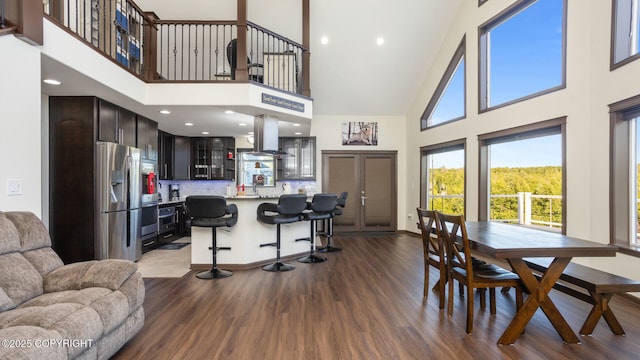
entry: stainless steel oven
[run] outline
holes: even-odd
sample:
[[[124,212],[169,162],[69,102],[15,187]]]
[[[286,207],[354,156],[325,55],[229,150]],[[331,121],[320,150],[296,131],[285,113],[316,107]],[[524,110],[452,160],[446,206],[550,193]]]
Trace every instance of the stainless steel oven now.
[[[141,214],[141,231],[142,247],[143,249],[150,246],[154,245],[157,241],[158,229],[158,206],[154,203],[149,204],[143,204]]]
[[[175,232],[177,218],[175,206],[164,206],[159,209],[158,214],[158,232],[159,240],[161,241],[166,238],[169,238],[173,236]]]

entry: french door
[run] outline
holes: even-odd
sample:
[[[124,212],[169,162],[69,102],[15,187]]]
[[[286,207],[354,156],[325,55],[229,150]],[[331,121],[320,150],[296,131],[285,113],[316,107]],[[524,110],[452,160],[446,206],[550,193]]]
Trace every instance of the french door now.
[[[348,192],[347,202],[342,215],[336,216],[333,222],[335,232],[362,232],[393,231],[397,230],[397,170],[396,163],[397,153],[393,151],[355,151],[351,152],[333,151],[322,151],[323,179],[323,192],[334,193]]]

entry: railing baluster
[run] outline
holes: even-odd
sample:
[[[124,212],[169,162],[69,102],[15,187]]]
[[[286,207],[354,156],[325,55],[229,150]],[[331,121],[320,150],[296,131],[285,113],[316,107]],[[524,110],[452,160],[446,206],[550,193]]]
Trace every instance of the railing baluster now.
[[[150,73],[156,73],[160,79],[174,81],[214,81],[220,79],[215,75],[221,72],[229,74],[226,47],[230,40],[237,38],[237,24],[233,21],[165,21],[146,17],[135,3],[129,0],[62,0],[63,14],[57,14],[63,19],[55,19],[65,27],[74,32],[83,40],[114,60],[134,74],[142,78]],[[250,67],[250,78],[254,81],[261,79],[265,84],[298,94],[301,82],[299,62],[304,49],[301,45],[250,22],[247,25],[247,56],[251,64],[262,64],[262,68]],[[144,44],[145,32],[150,29],[156,33],[156,49],[147,49],[147,56],[155,56],[154,62],[144,58],[142,50],[151,44]],[[4,24],[4,0],[0,0],[0,24]],[[146,70],[145,62],[157,68]],[[44,10],[51,16],[51,8]]]

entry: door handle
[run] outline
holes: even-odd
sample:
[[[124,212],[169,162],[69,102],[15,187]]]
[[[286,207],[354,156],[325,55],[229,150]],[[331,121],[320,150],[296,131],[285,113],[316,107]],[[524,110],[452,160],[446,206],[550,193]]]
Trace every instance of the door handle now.
[[[367,197],[365,196],[361,196],[361,205],[364,206],[365,206],[365,204]]]

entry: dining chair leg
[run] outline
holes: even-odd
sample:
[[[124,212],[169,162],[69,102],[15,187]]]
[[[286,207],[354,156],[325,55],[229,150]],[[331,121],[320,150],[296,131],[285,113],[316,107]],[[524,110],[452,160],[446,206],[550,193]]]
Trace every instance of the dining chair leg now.
[[[472,332],[473,323],[474,317],[474,302],[473,289],[468,287],[467,286],[468,291],[467,298],[467,313],[466,332],[469,334],[473,333]]]
[[[477,292],[478,292],[480,299],[480,307],[481,309],[485,309],[486,307],[486,289],[484,288],[479,288]]]
[[[423,294],[423,298],[426,297],[428,297],[428,292],[429,272],[429,266],[428,261],[426,258],[424,261],[424,281]]]
[[[448,310],[447,312],[449,317],[452,317],[453,309],[453,292],[454,288],[453,283],[454,283],[453,279],[449,274],[449,279],[448,284],[449,282],[448,301]]]
[[[491,288],[489,289],[490,303],[490,314],[495,315],[496,313],[496,293],[495,288]]]

